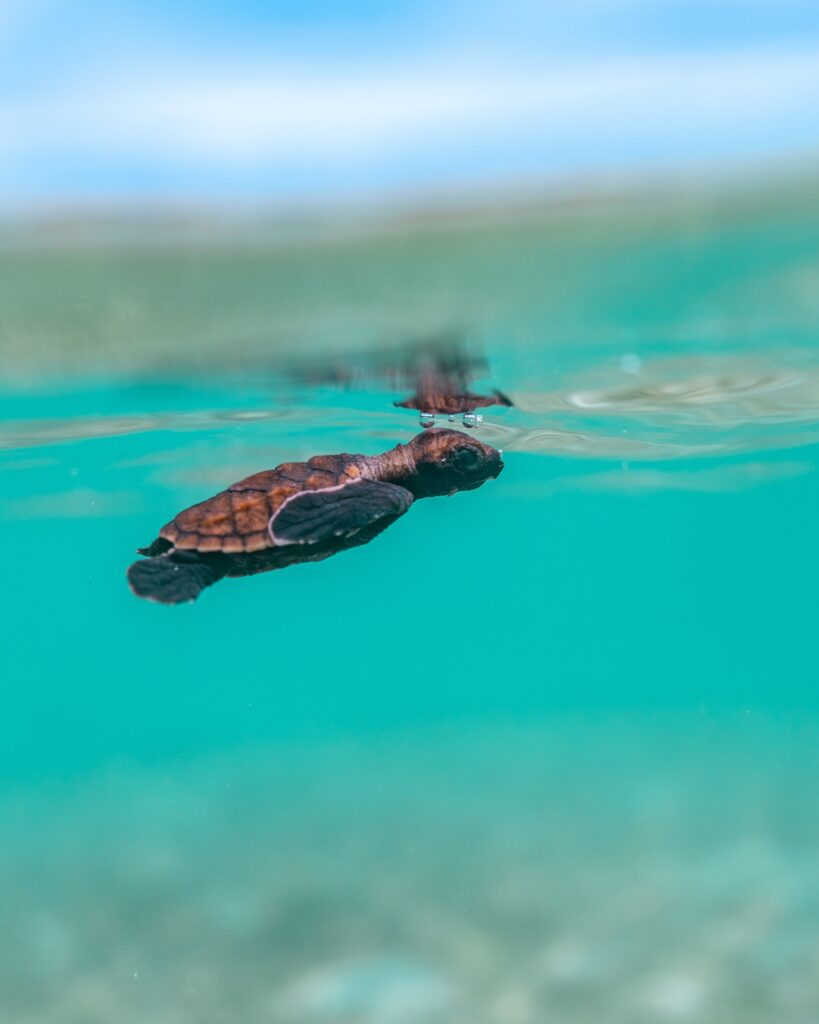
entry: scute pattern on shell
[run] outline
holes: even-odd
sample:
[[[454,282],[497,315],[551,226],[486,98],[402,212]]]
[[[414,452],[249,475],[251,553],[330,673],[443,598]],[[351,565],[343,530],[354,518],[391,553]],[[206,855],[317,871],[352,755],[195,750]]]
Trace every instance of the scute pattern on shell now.
[[[302,491],[323,489],[354,481],[361,476],[361,471],[349,455],[314,456],[306,463],[284,463],[275,469],[256,473],[238,482],[216,495],[181,512],[160,530],[160,536],[173,544],[178,549],[231,554],[258,551],[274,546],[267,528],[269,520],[289,497]]]

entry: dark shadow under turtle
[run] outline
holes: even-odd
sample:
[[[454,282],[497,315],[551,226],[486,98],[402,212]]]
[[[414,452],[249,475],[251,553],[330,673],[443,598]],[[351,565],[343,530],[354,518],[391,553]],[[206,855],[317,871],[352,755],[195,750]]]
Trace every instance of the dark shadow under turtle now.
[[[314,457],[303,463],[287,463],[244,479],[211,498],[181,512],[161,530],[158,539],[138,553],[146,556],[128,568],[128,582],[135,595],[170,605],[194,600],[204,588],[223,578],[251,575],[305,562],[318,561],[370,541],[406,512],[415,499],[475,489],[504,468],[498,451],[456,430],[428,430],[407,443],[375,456],[342,454]]]

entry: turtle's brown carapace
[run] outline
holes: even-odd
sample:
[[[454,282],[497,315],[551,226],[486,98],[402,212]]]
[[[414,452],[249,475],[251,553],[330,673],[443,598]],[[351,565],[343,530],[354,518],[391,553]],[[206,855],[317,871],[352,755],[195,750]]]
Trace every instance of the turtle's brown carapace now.
[[[504,468],[499,451],[457,430],[437,429],[423,432],[407,443],[375,456],[340,454],[314,457],[303,463],[286,463],[248,477],[207,500],[182,511],[161,529],[155,542],[138,552],[145,557],[128,568],[128,581],[135,595],[168,604],[195,600],[201,590],[224,577],[249,575],[303,562],[321,560],[339,552],[368,542],[407,511],[414,500],[475,489]]]

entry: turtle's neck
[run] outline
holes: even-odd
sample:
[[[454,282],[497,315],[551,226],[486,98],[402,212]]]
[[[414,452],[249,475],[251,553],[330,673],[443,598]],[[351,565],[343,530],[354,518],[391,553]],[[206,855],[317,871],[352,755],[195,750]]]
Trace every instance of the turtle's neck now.
[[[368,461],[373,478],[386,482],[395,483],[412,490],[411,481],[415,474],[415,460],[410,446],[399,444],[394,448],[380,455],[370,457]]]

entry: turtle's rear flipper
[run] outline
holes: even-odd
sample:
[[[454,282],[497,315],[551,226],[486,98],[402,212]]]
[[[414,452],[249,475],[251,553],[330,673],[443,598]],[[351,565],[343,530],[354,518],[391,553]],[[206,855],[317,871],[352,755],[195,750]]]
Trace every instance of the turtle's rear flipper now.
[[[172,543],[164,538],[158,537],[149,545],[143,548],[138,548],[137,553],[144,556],[149,557],[166,553],[173,547]]]
[[[195,600],[202,590],[221,579],[227,571],[227,561],[223,555],[201,555],[195,552],[173,551],[169,553],[146,558],[131,565],[127,571],[128,582],[133,593],[137,596],[165,604],[176,604]]]

